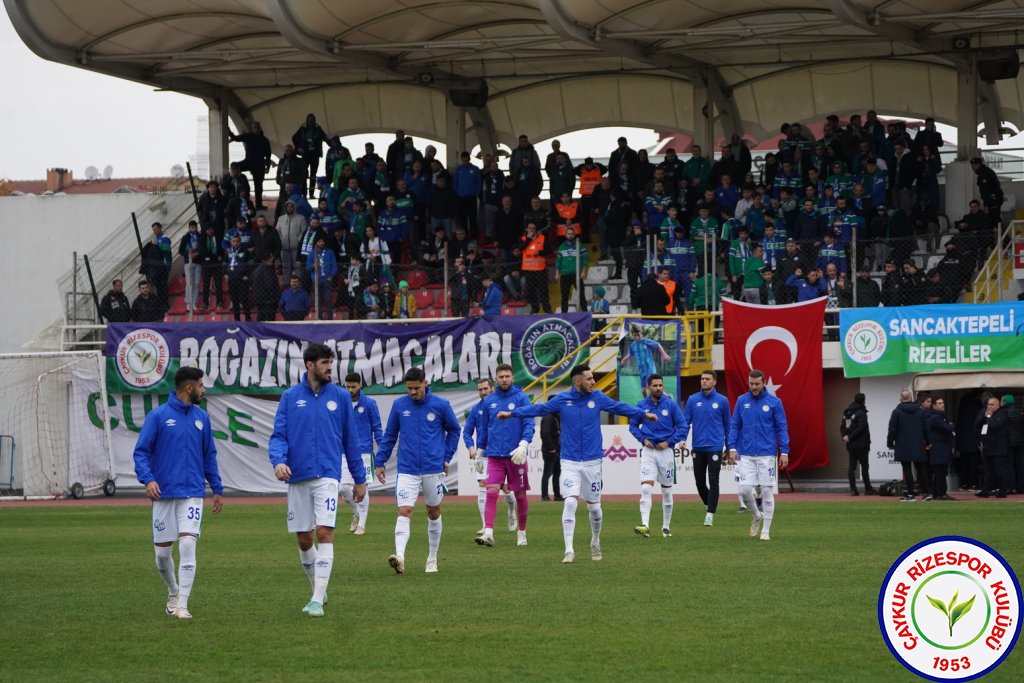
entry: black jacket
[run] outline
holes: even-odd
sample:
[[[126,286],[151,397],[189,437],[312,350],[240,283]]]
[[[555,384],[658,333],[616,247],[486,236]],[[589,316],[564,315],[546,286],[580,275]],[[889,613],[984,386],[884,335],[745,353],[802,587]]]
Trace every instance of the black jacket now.
[[[899,404],[893,411],[889,423],[887,441],[887,447],[894,450],[895,458],[897,462],[923,462],[927,461],[925,446],[926,439],[925,428],[926,411],[916,402],[911,401]]]
[[[986,417],[984,411],[980,412],[975,420],[975,428],[979,434],[982,448],[982,455],[988,457],[1006,457],[1009,453],[1009,422],[1006,407],[998,409],[991,417]]]
[[[560,454],[560,416],[557,412],[546,416],[541,420],[540,429],[542,444],[542,457],[545,459],[557,459]]]
[[[845,409],[840,426],[840,432],[842,436],[850,438],[846,446],[849,452],[862,452],[870,449],[871,441],[866,407],[864,403],[854,402]]]
[[[130,322],[132,319],[132,313],[131,304],[126,295],[122,292],[117,292],[110,290],[103,298],[100,305],[100,311],[104,319],[108,322],[114,323],[121,322]]]
[[[651,275],[640,287],[638,293],[639,306],[641,310],[641,315],[648,316],[657,316],[666,315],[666,308],[670,302],[670,299],[666,289]]]
[[[132,305],[132,320],[136,322],[161,322],[164,318],[165,308],[159,297],[154,293],[151,292],[148,297],[137,296]]]
[[[954,425],[948,420],[943,412],[932,410],[928,412],[926,420],[926,435],[930,448],[928,455],[929,463],[933,465],[948,465],[952,460],[955,443]]]
[[[1008,420],[1009,441],[1009,445],[1014,448],[1021,448],[1024,444],[1024,412],[1019,404],[1015,403],[1009,403],[1005,408]]]

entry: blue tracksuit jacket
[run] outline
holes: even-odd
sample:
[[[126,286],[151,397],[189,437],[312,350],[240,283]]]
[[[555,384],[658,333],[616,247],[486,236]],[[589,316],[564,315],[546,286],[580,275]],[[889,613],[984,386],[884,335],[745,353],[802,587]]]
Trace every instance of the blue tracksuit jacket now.
[[[763,389],[759,397],[755,397],[749,392],[740,396],[735,406],[729,432],[728,446],[730,450],[736,450],[741,457],[758,456],[775,456],[780,453],[789,454],[789,439],[786,415],[781,401]]]
[[[195,405],[185,404],[172,393],[168,401],[148,414],[141,429],[133,455],[137,479],[143,486],[154,480],[160,485],[162,499],[177,498],[204,497],[206,480],[215,494],[223,494],[223,486],[220,480],[210,419],[206,411]]]
[[[709,394],[699,391],[689,397],[683,410],[684,423],[683,428],[684,438],[690,427],[693,427],[692,449],[698,451],[721,452],[726,442],[730,423],[729,403],[727,398],[713,389]]]
[[[484,449],[487,457],[510,457],[511,451],[517,448],[520,440],[524,440],[528,443],[532,441],[534,434],[534,420],[530,418],[513,418],[499,421],[496,417],[498,412],[513,410],[518,407],[530,405],[530,401],[520,387],[512,385],[507,392],[498,388],[482,402],[484,406],[478,441],[479,448]]]
[[[407,395],[396,400],[392,406],[384,436],[374,460],[376,467],[382,467],[390,458],[398,441],[398,473],[416,475],[435,474],[443,472],[445,465],[450,462],[457,448],[460,429],[458,421],[449,402],[428,389],[422,401],[416,401]]]
[[[672,447],[681,441],[685,440],[686,432],[681,430],[684,422],[683,414],[674,398],[668,394],[664,394],[656,404],[650,397],[641,400],[636,406],[643,411],[655,413],[658,417],[658,422],[650,422],[642,417],[631,418],[629,422],[629,431],[642,445],[645,439],[654,444],[664,441]]]

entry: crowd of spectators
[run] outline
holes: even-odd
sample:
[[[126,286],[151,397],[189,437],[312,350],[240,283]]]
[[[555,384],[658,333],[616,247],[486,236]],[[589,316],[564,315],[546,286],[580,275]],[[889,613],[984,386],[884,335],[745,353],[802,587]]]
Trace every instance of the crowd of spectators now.
[[[197,202],[198,215],[175,252],[158,223],[143,250],[141,270],[165,312],[169,303],[168,280],[175,253],[185,261],[185,304],[194,312],[230,309],[235,319],[303,319],[311,312],[327,320],[343,307],[352,318],[415,317],[417,291],[446,284],[450,297],[439,305],[451,315],[498,314],[505,304],[529,305],[531,312],[552,311],[548,284],[559,281],[561,309],[607,311],[603,285],[619,280],[629,287],[629,307],[653,315],[717,309],[722,296],[771,305],[827,296],[831,307],[954,302],[968,285],[977,263],[991,245],[1003,198],[998,178],[979,158],[971,160],[980,195],[951,238],[940,236],[939,154],[944,141],[929,118],[912,137],[903,121],[882,122],[870,111],[843,124],[830,115],[818,140],[798,123],[782,125],[779,146],[755,169],[748,144],[734,134],[715,160],[694,144],[685,160],[671,147],[657,164],[620,137],[605,166],[588,156],[577,164],[556,140],[544,161],[524,134],[507,159],[485,153],[478,167],[465,151],[454,168],[445,168],[432,144],[421,150],[401,129],[381,156],[370,142],[356,158],[337,136],[327,136],[311,113],[274,162],[259,123],[231,139],[243,142],[246,154],[219,180],[210,180]],[[103,315],[117,321],[127,308],[155,320],[160,312],[141,294],[131,306],[109,307],[114,290],[104,300]],[[275,164],[280,194],[273,211],[263,204],[263,180]],[[609,278],[587,283],[591,251],[608,263]],[[945,253],[926,271],[914,255],[920,243]],[[255,198],[244,171],[252,174]]]

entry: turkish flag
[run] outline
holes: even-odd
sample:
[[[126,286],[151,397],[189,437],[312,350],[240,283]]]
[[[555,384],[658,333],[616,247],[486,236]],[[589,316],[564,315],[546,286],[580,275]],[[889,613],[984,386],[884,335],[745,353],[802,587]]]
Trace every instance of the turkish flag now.
[[[806,302],[787,305],[764,306],[723,299],[722,308],[724,335],[724,362],[728,395],[734,407],[738,397],[749,390],[748,375],[751,369],[761,370],[765,374],[767,390],[782,400],[785,409],[790,437],[789,470],[823,467],[829,463],[829,456],[824,430],[822,386],[822,332],[827,298],[823,297]]]

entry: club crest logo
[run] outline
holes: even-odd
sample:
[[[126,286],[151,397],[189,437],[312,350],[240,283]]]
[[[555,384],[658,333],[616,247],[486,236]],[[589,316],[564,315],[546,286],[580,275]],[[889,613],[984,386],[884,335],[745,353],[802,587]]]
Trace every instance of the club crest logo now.
[[[201,431],[203,430],[203,425],[202,421],[198,419],[194,421],[194,424],[197,429]]]
[[[426,415],[426,419],[431,422],[436,420],[436,415],[432,412],[428,412]]]
[[[549,378],[556,379],[566,374],[579,359],[574,356],[564,361],[581,346],[581,340],[574,326],[558,318],[546,318],[535,323],[528,328],[522,338],[520,350],[524,368],[531,377],[536,379],[550,370]]]
[[[326,407],[327,407],[329,411],[333,412],[337,410],[338,405],[335,401],[331,400],[327,402]]]
[[[147,328],[142,328],[125,335],[118,344],[115,357],[117,369],[122,379],[131,386],[141,388],[150,387],[162,381],[168,372],[170,357],[170,348],[164,336],[157,331]]]
[[[853,361],[859,364],[872,364],[883,356],[887,347],[887,336],[883,326],[872,320],[863,320],[851,325],[847,331],[843,341],[843,347],[848,357]]]
[[[1015,574],[1003,558],[991,548],[973,539],[955,536],[945,536],[924,541],[909,549],[892,565],[881,587],[877,608],[879,625],[887,646],[900,663],[913,673],[933,681],[965,681],[983,676],[1001,663],[1013,648],[1020,634],[1021,589]]]

